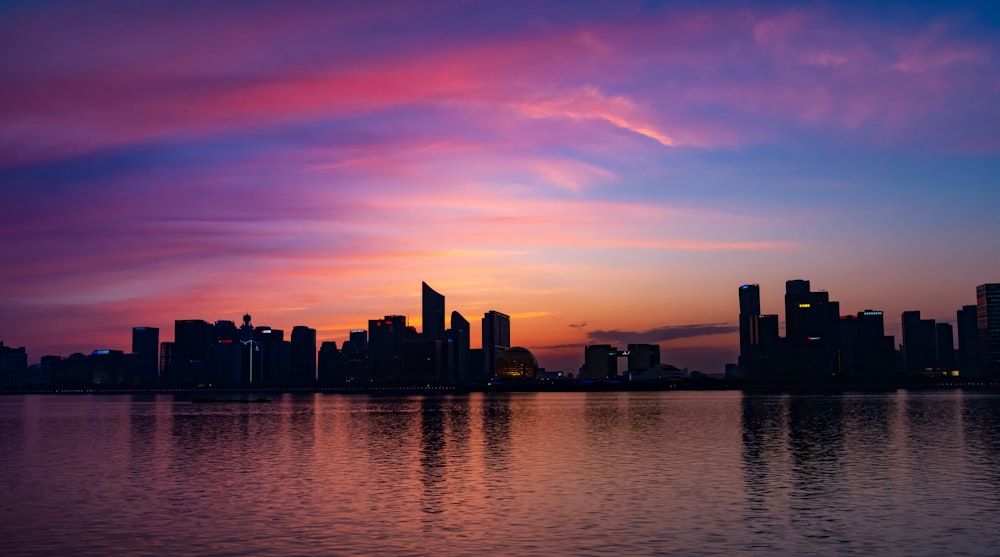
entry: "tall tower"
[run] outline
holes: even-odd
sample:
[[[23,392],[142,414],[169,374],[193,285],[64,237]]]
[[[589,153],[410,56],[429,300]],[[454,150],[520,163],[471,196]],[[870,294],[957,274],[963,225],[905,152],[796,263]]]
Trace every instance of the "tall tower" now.
[[[951,372],[955,367],[954,330],[951,324],[945,323],[936,323],[935,328],[936,366],[939,371]]]
[[[449,337],[453,346],[452,353],[451,372],[456,382],[461,384],[467,382],[471,377],[470,361],[470,323],[457,311],[453,311],[451,315]]]
[[[383,319],[369,320],[368,335],[368,352],[371,380],[377,382],[390,382],[397,381],[402,378],[403,364],[403,345],[406,335],[407,324],[405,316],[397,315],[387,315]]]
[[[838,373],[836,353],[841,349],[839,302],[831,301],[826,291],[811,291],[809,280],[788,280],[786,284],[785,304],[786,314],[786,343],[788,362],[793,362],[795,373],[803,375],[824,376]]]
[[[294,326],[291,335],[291,373],[290,382],[296,385],[312,386],[316,380],[317,336],[316,329],[303,326]]]
[[[761,313],[759,284],[745,284],[739,288],[739,302],[740,352],[738,363],[741,370],[745,373],[751,373],[755,371],[752,337],[752,320]]]
[[[159,329],[154,327],[134,327],[132,331],[132,352],[137,363],[137,373],[135,378],[138,383],[148,385],[155,384],[159,378]]]
[[[445,297],[431,288],[426,282],[422,282],[422,305],[423,337],[430,340],[443,338],[445,329]]]
[[[504,351],[510,348],[510,317],[503,313],[492,310],[484,314],[482,321],[482,346],[484,361],[484,372],[490,379],[494,376],[496,358]]]
[[[904,311],[901,317],[902,325],[902,352],[904,372],[911,375],[919,375],[937,367],[936,356],[936,324],[934,320],[921,318],[920,311]]]
[[[977,315],[978,309],[976,305],[965,305],[957,312],[956,317],[958,344],[958,364],[963,375],[976,375],[979,369],[980,362],[979,349],[978,319]]]
[[[992,375],[1000,375],[1000,283],[988,283],[977,286],[977,326],[979,338],[979,348],[982,371]]]

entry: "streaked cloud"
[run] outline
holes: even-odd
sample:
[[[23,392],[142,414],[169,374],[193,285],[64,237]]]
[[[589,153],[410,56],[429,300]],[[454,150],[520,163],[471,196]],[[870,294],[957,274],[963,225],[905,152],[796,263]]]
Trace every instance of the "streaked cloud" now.
[[[587,335],[592,344],[602,342],[622,345],[633,344],[655,344],[679,339],[732,333],[740,331],[738,325],[722,323],[709,323],[707,324],[670,325],[640,331],[616,330],[598,330],[588,331]]]

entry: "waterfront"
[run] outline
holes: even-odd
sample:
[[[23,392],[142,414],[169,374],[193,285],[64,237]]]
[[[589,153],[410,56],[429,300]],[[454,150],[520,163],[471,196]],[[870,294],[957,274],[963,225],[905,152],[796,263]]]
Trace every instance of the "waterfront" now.
[[[994,519],[1000,512],[1000,396],[990,391],[903,391],[826,394],[744,394],[738,391],[546,393],[386,396],[323,394],[279,395],[268,404],[192,404],[186,394],[0,396],[0,471],[0,533],[6,555],[168,555],[473,555],[485,552],[509,555],[719,555],[724,554],[993,555],[1000,542]]]

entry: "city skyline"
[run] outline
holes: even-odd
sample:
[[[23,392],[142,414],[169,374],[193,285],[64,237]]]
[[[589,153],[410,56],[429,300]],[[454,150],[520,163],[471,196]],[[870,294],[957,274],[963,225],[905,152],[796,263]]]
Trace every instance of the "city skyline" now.
[[[508,4],[383,3],[319,8],[309,2],[218,3],[186,6],[97,1],[89,4],[10,2],[0,9],[0,193],[0,249],[0,342],[28,348],[30,358],[128,346],[131,327],[145,325],[169,332],[175,319],[254,319],[286,331],[303,324],[317,329],[317,341],[342,341],[374,317],[401,313],[422,329],[421,280],[448,296],[445,311],[476,317],[495,309],[511,316],[510,345],[528,347],[545,368],[575,371],[585,345],[661,344],[664,362],[714,373],[738,359],[740,341],[734,287],[760,283],[762,311],[778,314],[785,280],[800,278],[833,293],[847,314],[869,308],[885,312],[885,333],[901,340],[901,313],[920,309],[922,317],[956,325],[956,310],[976,302],[975,286],[1000,278],[1000,224],[993,213],[1000,202],[1000,12],[985,1],[916,5],[596,2]],[[471,319],[471,338],[480,339],[479,319]]]
[[[975,286],[976,301],[956,308],[953,319],[937,320],[933,318],[923,319],[919,309],[907,310],[901,313],[899,334],[893,335],[886,325],[885,313],[880,309],[842,307],[839,301],[830,299],[827,289],[812,290],[810,280],[790,279],[784,282],[784,312],[772,313],[773,308],[763,305],[760,285],[748,283],[738,287],[734,307],[737,313],[737,358],[723,363],[726,377],[755,379],[768,378],[781,381],[801,379],[832,371],[834,376],[845,377],[885,378],[897,373],[910,376],[917,375],[925,368],[937,367],[939,371],[964,369],[974,375],[989,373],[986,363],[980,368],[981,354],[995,361],[997,350],[991,332],[998,327],[1000,307],[1000,283],[988,283]],[[339,345],[346,353],[350,344],[360,342],[367,357],[382,358],[400,356],[388,345],[410,341],[435,341],[464,346],[462,356],[448,348],[448,356],[438,355],[453,363],[440,363],[447,368],[457,364],[463,371],[453,370],[454,375],[436,379],[450,383],[460,382],[467,371],[478,369],[488,377],[495,376],[493,363],[500,354],[511,348],[524,349],[511,341],[511,317],[494,309],[483,314],[478,334],[470,335],[472,326],[459,310],[452,308],[450,325],[445,330],[443,318],[447,308],[447,296],[422,281],[420,291],[420,313],[431,326],[418,328],[406,314],[394,313],[368,320],[367,327],[351,329],[348,337],[324,340],[321,344]],[[229,339],[217,342],[249,345],[253,349],[261,332],[269,333],[273,330],[282,338],[285,330],[291,332],[292,353],[300,354],[289,361],[293,378],[296,365],[303,369],[312,366],[314,380],[317,353],[321,363],[324,356],[314,328],[301,323],[291,326],[251,325],[252,314],[245,313],[238,333],[234,320],[223,317],[207,320],[202,317],[190,319],[174,319],[171,327],[131,326],[131,353],[141,358],[161,359],[158,374],[165,373],[163,357],[170,358],[181,327],[196,327],[195,345],[207,338]],[[821,358],[834,358],[820,363],[806,353],[790,352],[776,363],[768,364],[764,375],[755,355],[761,355],[757,347],[760,342],[797,342],[801,340],[822,340],[826,351],[840,350],[844,324],[863,335],[882,339],[877,346],[869,346],[857,370],[843,362],[844,355],[829,353]],[[592,356],[591,350],[611,350],[611,363],[628,355],[632,347],[641,346],[643,350],[655,349],[656,356],[649,362],[674,365],[669,349],[661,359],[662,342],[641,342],[643,337],[631,334],[627,343],[592,343],[573,347],[577,354],[566,361],[576,362],[565,368],[538,366],[549,371],[583,376]],[[110,353],[129,354],[124,345],[92,347],[61,354],[31,354],[30,347],[8,345],[5,350],[15,349],[33,365],[45,357],[62,359],[72,355],[106,355]],[[912,333],[922,323],[930,327],[929,333],[922,331],[918,342],[905,343],[907,329]],[[610,376],[633,369],[631,357],[625,369],[616,363],[608,365]],[[392,336],[376,339],[375,334],[382,326],[398,328]],[[168,349],[148,340],[158,338],[161,329],[165,332],[175,330],[175,336],[164,335],[160,340]],[[468,348],[477,349],[483,361],[468,361]],[[308,337],[303,347],[312,352],[311,358],[293,346]],[[692,368],[689,370],[720,376],[722,370]],[[914,357],[914,350],[921,350],[921,364],[906,363]],[[777,356],[774,346],[766,349],[768,361]],[[934,345],[941,343],[942,333],[948,339],[937,350]],[[617,344],[628,344],[629,351],[622,352]],[[936,350],[948,351],[946,356],[935,356]],[[827,334],[837,338],[828,346]],[[871,350],[882,353],[878,358],[870,354]],[[368,347],[377,345],[382,347],[374,349],[375,357]],[[201,327],[220,330],[206,333]],[[901,360],[895,361],[891,353],[896,353]],[[395,370],[398,364],[384,363]],[[470,342],[472,335],[482,342]],[[855,349],[851,340],[851,359]],[[669,330],[655,334],[670,335]],[[312,380],[298,377],[304,383]],[[774,341],[761,341],[766,336]],[[983,308],[977,315],[977,305]],[[846,319],[855,324],[842,323]],[[789,317],[795,322],[790,326]]]

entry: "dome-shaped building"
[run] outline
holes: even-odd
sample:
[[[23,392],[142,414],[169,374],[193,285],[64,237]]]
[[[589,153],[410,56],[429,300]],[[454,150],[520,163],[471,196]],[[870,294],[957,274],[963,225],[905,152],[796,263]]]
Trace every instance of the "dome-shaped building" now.
[[[497,380],[518,380],[535,379],[538,368],[537,360],[529,350],[521,347],[512,347],[500,354],[495,363],[495,375]]]

